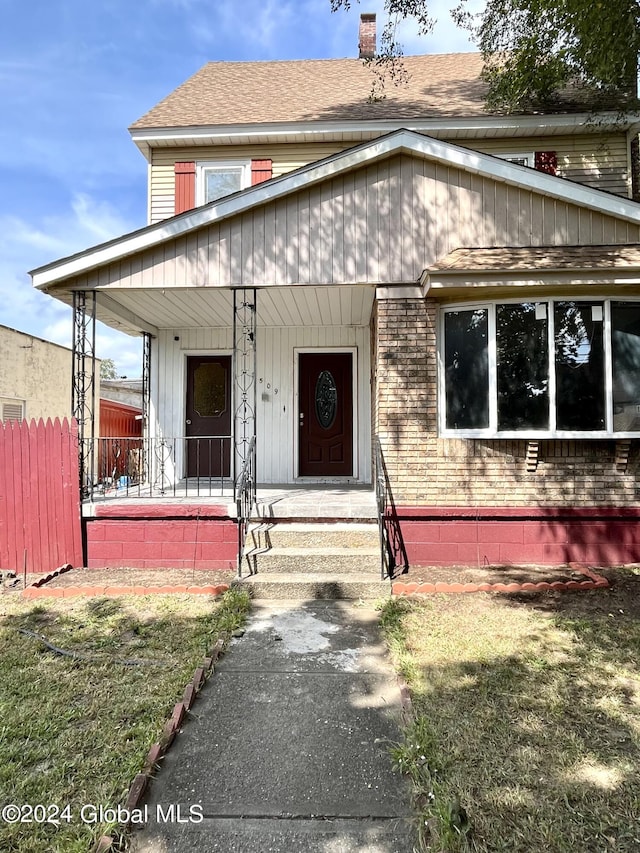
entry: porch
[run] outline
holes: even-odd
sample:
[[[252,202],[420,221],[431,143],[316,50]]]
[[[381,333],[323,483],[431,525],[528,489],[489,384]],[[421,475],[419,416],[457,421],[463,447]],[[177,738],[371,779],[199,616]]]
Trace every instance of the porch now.
[[[231,481],[221,481],[218,489],[186,479],[175,485],[170,496],[152,498],[120,492],[83,503],[83,524],[86,547],[86,563],[89,568],[112,567],[116,568],[214,570],[235,571],[244,552],[247,522],[261,529],[261,536],[275,525],[321,523],[321,531],[334,530],[340,526],[366,525],[378,540],[376,495],[371,486],[318,484],[299,486],[287,484],[258,486],[250,520],[239,518]],[[256,547],[249,534],[245,561]],[[378,548],[373,564],[379,572],[380,558]]]
[[[82,505],[82,518],[115,517],[163,517],[169,517],[169,510],[183,514],[188,511],[225,513],[230,519],[238,517],[234,493],[234,484],[230,479],[185,479],[171,486],[169,493],[155,494],[149,485],[127,485],[102,492],[95,492],[92,500],[86,499]],[[301,485],[281,484],[277,485],[259,485],[256,490],[256,504],[252,519],[298,520],[328,519],[342,521],[362,519],[373,520],[377,519],[376,495],[371,485],[342,485],[313,484]]]

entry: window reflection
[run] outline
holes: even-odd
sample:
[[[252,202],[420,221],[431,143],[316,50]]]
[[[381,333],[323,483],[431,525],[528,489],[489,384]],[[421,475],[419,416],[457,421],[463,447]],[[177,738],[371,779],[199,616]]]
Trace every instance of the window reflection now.
[[[636,303],[612,302],[611,313],[612,335],[613,381],[613,423],[615,431],[640,431],[640,305]]]
[[[545,304],[525,303],[498,305],[496,312],[498,428],[502,430],[537,429],[549,429],[548,319]]]
[[[446,427],[453,429],[480,429],[489,427],[488,365],[488,309],[471,310],[450,312],[445,315],[445,373],[446,395]]]
[[[554,307],[557,429],[576,431],[601,430],[605,429],[605,397],[603,331],[603,303],[581,302],[557,302]]]

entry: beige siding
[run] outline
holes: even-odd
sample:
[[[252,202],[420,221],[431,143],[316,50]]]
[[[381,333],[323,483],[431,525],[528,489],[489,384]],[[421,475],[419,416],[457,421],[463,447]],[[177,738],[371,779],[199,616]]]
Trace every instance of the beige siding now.
[[[207,162],[242,159],[248,160],[270,158],[273,162],[273,178],[336,153],[347,146],[336,143],[309,145],[277,145],[266,148],[262,146],[218,146],[177,149],[173,148],[153,149],[150,172],[150,194],[151,200],[150,223],[157,222],[174,214],[175,191],[174,182],[174,162],[184,161]]]
[[[558,175],[589,186],[618,194],[626,197],[630,196],[630,180],[626,134],[622,132],[616,134],[588,134],[518,139],[511,141],[500,139],[474,141],[469,147],[484,153],[498,155],[502,153],[531,153],[537,151],[555,151],[558,159]]]
[[[626,137],[625,133],[611,134],[579,134],[581,135],[524,138],[474,140],[465,147],[490,154],[515,153],[530,153],[536,151],[553,151],[557,153],[559,175],[584,184],[626,196],[630,195],[630,180]],[[150,223],[157,222],[174,214],[174,165],[176,161],[210,161],[236,159],[270,158],[273,162],[273,176],[276,177],[346,149],[349,144],[331,143],[309,145],[300,144],[265,146],[219,146],[180,148],[162,148],[153,150],[150,171]]]
[[[355,349],[356,370],[355,414],[354,427],[357,443],[358,482],[369,482],[371,477],[370,460],[370,386],[368,381],[370,366],[369,327],[322,326],[287,328],[278,327],[258,328],[257,341],[257,365],[258,481],[265,483],[291,483],[296,475],[295,443],[297,416],[295,373],[296,354],[298,349]],[[201,353],[232,354],[232,329],[226,328],[163,330],[158,339],[156,349],[158,361],[154,394],[160,418],[156,431],[166,436],[183,436],[185,431],[186,355]],[[184,476],[184,459],[179,455],[177,476]]]
[[[396,156],[199,230],[143,254],[141,260],[123,260],[77,283],[84,287],[102,286],[159,288],[215,286],[415,282],[425,269],[457,247],[561,245],[639,242],[639,226],[536,193],[414,157]]]

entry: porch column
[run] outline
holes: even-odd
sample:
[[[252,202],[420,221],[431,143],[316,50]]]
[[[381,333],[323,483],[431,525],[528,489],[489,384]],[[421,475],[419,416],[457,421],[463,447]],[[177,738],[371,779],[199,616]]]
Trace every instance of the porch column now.
[[[71,412],[78,425],[78,444],[80,485],[81,497],[91,493],[95,471],[95,417],[96,395],[95,358],[96,308],[96,292],[74,291],[73,296],[72,386]]]
[[[142,455],[140,462],[140,482],[145,483],[152,478],[148,477],[149,453],[149,412],[151,401],[151,336],[148,332],[144,332],[142,336]]]
[[[234,337],[233,364],[235,391],[234,434],[236,457],[236,479],[239,475],[251,454],[255,471],[256,401],[256,337],[257,315],[257,290],[253,289],[234,289],[233,294],[234,326],[233,333]]]

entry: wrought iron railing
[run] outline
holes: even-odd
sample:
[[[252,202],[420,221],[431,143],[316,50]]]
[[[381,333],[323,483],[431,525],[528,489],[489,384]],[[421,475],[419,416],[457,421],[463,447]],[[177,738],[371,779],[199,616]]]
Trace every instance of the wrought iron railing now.
[[[236,480],[235,491],[236,510],[238,529],[238,577],[242,577],[242,567],[243,563],[246,537],[253,509],[256,503],[256,480],[255,476],[256,470],[255,462],[256,448],[256,439],[255,434],[249,442],[241,472]]]
[[[87,479],[86,497],[92,500],[129,497],[144,498],[191,496],[207,497],[230,495],[232,487],[231,472],[232,439],[230,435],[213,436],[145,437],[103,437],[94,439],[94,471]]]
[[[381,561],[381,575],[383,579],[392,578],[399,574],[408,570],[408,559],[386,469],[381,444],[378,436],[374,436],[373,442],[374,456],[377,514],[380,541]]]

